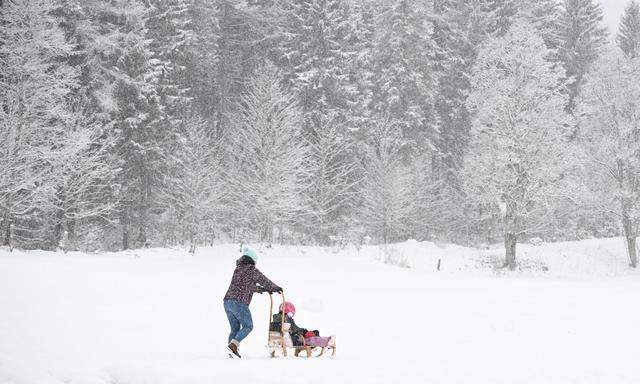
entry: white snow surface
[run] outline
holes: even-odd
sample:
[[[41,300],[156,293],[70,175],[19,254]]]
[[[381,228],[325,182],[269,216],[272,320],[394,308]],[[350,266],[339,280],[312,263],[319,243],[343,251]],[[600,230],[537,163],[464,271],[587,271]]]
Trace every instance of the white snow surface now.
[[[482,251],[455,246],[409,242],[388,247],[384,254],[413,268],[403,268],[381,262],[381,249],[373,247],[343,249],[277,246],[259,249],[259,269],[284,288],[288,299],[298,305],[297,324],[337,336],[337,357],[316,359],[297,358],[269,359],[265,347],[269,312],[267,295],[254,295],[251,307],[255,325],[253,333],[241,345],[242,360],[229,360],[224,349],[229,326],[221,304],[238,256],[238,245],[223,245],[200,249],[194,257],[183,250],[154,249],[103,254],[0,251],[0,384],[82,384],[345,383],[463,383],[467,384],[568,383],[640,383],[640,274],[627,268],[623,239],[607,239],[545,245],[538,247],[522,245],[518,249],[524,269],[514,272],[495,272],[489,265],[503,253],[498,247]],[[440,258],[442,271],[434,270]]]

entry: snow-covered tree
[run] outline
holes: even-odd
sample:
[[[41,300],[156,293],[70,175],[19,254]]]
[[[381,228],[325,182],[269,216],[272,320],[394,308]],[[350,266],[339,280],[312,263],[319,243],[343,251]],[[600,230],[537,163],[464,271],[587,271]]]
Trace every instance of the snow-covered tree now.
[[[545,42],[548,48],[553,49],[558,49],[558,39],[559,21],[562,16],[562,8],[560,0],[539,0],[535,1],[522,1],[521,16],[534,25]]]
[[[190,68],[192,89],[199,114],[206,120],[214,124],[218,137],[223,137],[229,124],[230,113],[244,91],[252,75],[265,59],[273,60],[272,52],[276,43],[285,39],[280,30],[285,29],[279,12],[282,1],[192,0],[192,5],[189,13],[194,32],[194,42],[193,53],[196,59]]]
[[[574,81],[568,85],[570,101],[568,111],[573,111],[575,107],[575,100],[583,83],[583,77],[590,69],[593,64],[599,57],[602,50],[608,41],[608,35],[606,27],[603,23],[604,14],[600,3],[595,0],[565,0],[558,24],[558,55],[564,66],[567,76]]]
[[[96,221],[105,225],[112,222],[112,216],[116,210],[117,202],[113,197],[112,181],[116,172],[113,157],[108,154],[113,148],[112,143],[101,138],[103,132],[99,124],[92,118],[76,113],[74,119],[68,121],[67,150],[61,160],[55,167],[55,204],[56,210],[54,216],[55,239],[59,239],[62,233],[67,233],[67,248],[76,247],[81,240],[78,235],[83,232],[82,226],[91,221]]]
[[[165,181],[166,186],[164,199],[175,214],[176,218],[185,233],[190,246],[190,252],[194,253],[198,244],[202,242],[206,229],[218,225],[219,215],[222,210],[222,203],[225,191],[223,183],[223,174],[220,161],[222,154],[221,144],[208,124],[197,116],[183,120],[181,140],[175,154],[171,156],[177,168],[173,170],[174,176]]]
[[[360,180],[358,165],[354,160],[354,151],[352,139],[346,135],[341,125],[332,123],[332,116],[322,117],[328,121],[322,123],[322,130],[313,133],[314,141],[309,144],[310,154],[310,172],[308,197],[310,218],[308,222],[309,227],[308,231],[320,242],[327,243],[330,235],[335,235],[342,225],[344,231],[346,216],[354,205],[358,184]]]
[[[148,234],[154,226],[151,211],[156,204],[162,174],[166,165],[163,142],[167,139],[167,132],[161,123],[160,97],[157,91],[160,77],[162,73],[162,63],[153,57],[147,33],[145,21],[148,15],[148,9],[136,1],[119,0],[113,2],[96,4],[93,12],[98,12],[109,27],[101,29],[101,37],[109,42],[101,48],[100,63],[107,71],[102,75],[112,81],[105,90],[112,104],[108,108],[113,125],[108,133],[113,139],[119,172],[115,181],[119,203],[119,223],[122,233],[122,245],[124,249],[143,246],[149,242]]]
[[[635,268],[638,262],[636,246],[636,240],[640,226],[640,59],[627,57],[621,52],[612,50],[587,78],[578,109],[581,129],[579,135],[588,162],[587,168],[592,171],[589,185],[597,194],[598,206],[621,221],[623,231],[627,241],[630,264]]]
[[[411,169],[404,165],[402,159],[402,144],[403,140],[400,125],[394,123],[387,118],[381,118],[378,122],[370,131],[370,144],[365,161],[365,173],[362,185],[362,207],[361,215],[363,224],[376,239],[385,244],[392,241],[404,240],[413,226],[412,220],[415,212],[415,192]]]
[[[640,3],[636,0],[632,0],[627,6],[621,19],[620,24],[619,31],[616,39],[619,46],[625,54],[632,58],[638,57],[640,54]]]
[[[287,38],[280,48],[282,52],[282,65],[285,69],[285,78],[297,94],[303,115],[304,128],[303,133],[311,148],[311,163],[310,192],[311,214],[308,229],[317,240],[327,242],[328,238],[344,218],[348,197],[353,195],[354,171],[356,162],[350,149],[350,129],[348,114],[354,92],[350,77],[353,54],[352,40],[353,32],[347,4],[344,0],[304,0],[290,4]]]
[[[79,72],[64,62],[72,54],[74,47],[66,41],[64,33],[59,27],[59,20],[54,14],[56,7],[54,2],[44,0],[38,1],[14,0],[3,3],[0,21],[0,135],[0,214],[2,218],[2,233],[9,233],[8,228],[13,223],[15,237],[21,240],[24,246],[46,246],[48,224],[47,217],[54,212],[56,190],[55,185],[60,166],[65,163],[72,144],[68,139],[68,125],[75,115],[68,107],[69,95],[77,89]]]
[[[352,52],[348,45],[352,30],[348,14],[349,11],[344,0],[302,0],[291,4],[289,30],[282,48],[283,65],[286,70],[285,76],[294,90],[299,93],[300,105],[304,115],[305,131],[320,131],[327,128],[320,123],[339,124],[344,122],[344,116],[340,116],[348,107],[349,80],[347,68]],[[335,116],[336,121],[330,121],[324,118],[328,114]]]
[[[192,49],[195,38],[192,21],[189,13],[191,0],[150,0],[149,4],[151,9],[146,20],[147,36],[151,41],[149,48],[155,61],[161,72],[158,76],[157,90],[160,98],[160,103],[164,117],[167,121],[169,128],[174,125],[178,125],[185,110],[189,111],[192,99],[190,86],[191,82],[189,70],[192,59]]]
[[[570,121],[565,111],[567,97],[563,93],[564,71],[546,59],[550,53],[532,25],[523,22],[515,23],[504,37],[489,41],[480,53],[474,69],[469,105],[474,112],[471,143],[465,162],[464,176],[468,195],[494,209],[494,214],[501,213],[506,251],[506,267],[516,268],[516,239],[529,231],[538,229],[547,208],[548,200],[556,194],[555,190],[563,176],[563,170],[567,148],[565,136]]]
[[[372,103],[372,108],[378,115],[387,115],[394,123],[399,125],[405,138],[412,143],[411,147],[415,150],[424,150],[434,138],[434,120],[432,115],[435,77],[432,65],[435,44],[431,38],[432,25],[429,21],[431,9],[430,2],[401,0],[380,3],[379,17],[376,24],[379,31],[376,35],[374,64],[375,80]]]
[[[292,224],[304,213],[307,205],[304,194],[308,187],[306,183],[309,177],[309,149],[301,130],[301,113],[293,93],[281,85],[282,77],[279,71],[271,64],[266,64],[253,77],[246,92],[241,98],[232,117],[232,128],[228,133],[227,143],[230,172],[228,180],[233,201],[237,204],[233,207],[234,216],[240,220],[240,224],[258,231],[261,240],[273,241],[274,229]]]

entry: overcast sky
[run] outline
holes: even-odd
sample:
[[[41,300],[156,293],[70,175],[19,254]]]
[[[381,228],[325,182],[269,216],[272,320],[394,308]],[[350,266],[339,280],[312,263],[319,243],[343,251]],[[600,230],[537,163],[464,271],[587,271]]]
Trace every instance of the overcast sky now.
[[[605,20],[609,27],[611,34],[615,35],[617,32],[619,21],[625,7],[630,0],[600,0],[601,4],[602,3],[605,14]]]

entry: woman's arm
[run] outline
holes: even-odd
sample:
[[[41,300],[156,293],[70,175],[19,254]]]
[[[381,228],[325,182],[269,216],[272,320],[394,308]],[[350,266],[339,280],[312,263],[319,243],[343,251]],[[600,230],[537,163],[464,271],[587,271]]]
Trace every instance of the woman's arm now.
[[[256,268],[254,268],[253,279],[254,283],[258,284],[266,290],[268,291],[277,292],[282,291],[282,289],[270,280],[264,275]]]

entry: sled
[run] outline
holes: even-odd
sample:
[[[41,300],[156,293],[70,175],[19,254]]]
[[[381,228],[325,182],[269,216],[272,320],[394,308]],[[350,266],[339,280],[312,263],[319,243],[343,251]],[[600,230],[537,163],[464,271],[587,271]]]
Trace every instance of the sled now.
[[[285,322],[285,316],[282,316],[281,331],[268,331],[268,341],[267,345],[269,349],[271,358],[277,357],[280,352],[283,357],[288,357],[288,349],[292,349],[295,357],[299,357],[301,352],[305,352],[307,358],[316,357],[320,357],[324,355],[325,351],[331,351],[331,357],[335,357],[336,351],[335,339],[334,338],[332,344],[325,347],[320,347],[306,344],[299,346],[294,346],[289,331],[289,325],[291,324]],[[271,326],[271,320],[273,317],[273,310],[274,302],[272,293],[269,293],[270,303],[269,330]],[[281,294],[283,305],[286,301],[283,291]],[[318,349],[320,349],[319,353],[314,355],[314,352]]]

